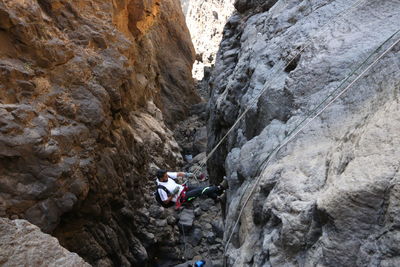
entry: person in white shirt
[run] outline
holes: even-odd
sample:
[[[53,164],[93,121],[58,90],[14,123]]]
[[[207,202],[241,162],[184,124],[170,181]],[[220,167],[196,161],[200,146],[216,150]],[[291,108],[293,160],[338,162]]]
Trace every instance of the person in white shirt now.
[[[162,201],[166,204],[169,204],[172,200],[172,202],[176,202],[181,194],[184,188],[183,186],[175,182],[175,179],[179,177],[193,177],[193,174],[189,173],[179,172],[169,172],[161,169],[157,171],[157,184],[165,187],[169,192],[169,197],[165,190],[158,188],[158,192]],[[218,186],[214,186],[194,187],[189,185],[187,191],[185,195],[185,199],[180,201],[183,202],[202,195],[215,199],[222,194],[224,190],[227,186],[226,179]]]

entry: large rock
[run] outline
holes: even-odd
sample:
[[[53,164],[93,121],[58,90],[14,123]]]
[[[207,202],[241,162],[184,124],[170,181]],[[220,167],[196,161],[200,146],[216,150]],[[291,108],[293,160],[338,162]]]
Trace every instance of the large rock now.
[[[184,209],[183,209],[179,216],[179,219],[178,224],[183,231],[188,231],[192,228],[195,217],[194,210],[186,208]]]
[[[398,12],[400,5],[398,1],[363,1],[355,8],[346,12],[352,3],[345,1],[239,1],[235,3],[238,11],[227,23],[211,81],[212,93],[210,101],[209,138],[209,151],[215,146],[243,111],[249,108],[248,113],[208,162],[208,169],[213,183],[226,174],[229,180],[225,240],[234,232],[227,253],[229,266],[396,266],[400,264],[400,253],[396,247],[399,240],[398,185],[400,112],[399,97],[400,71],[399,43],[343,95],[276,155],[267,167],[264,164],[270,152],[316,107],[366,58],[400,27]],[[251,188],[259,178],[256,190],[246,207],[236,230],[232,228]],[[399,38],[399,34],[381,48],[380,53]],[[334,24],[332,20],[337,13],[345,17]],[[371,63],[379,56],[375,55],[367,63]],[[289,58],[295,58],[286,68]],[[261,7],[260,2],[269,4]]]
[[[4,218],[0,218],[0,266],[7,266],[63,266],[67,267],[72,266],[76,267],[85,266],[91,266],[75,253],[71,253],[60,245],[57,239],[40,231],[40,229],[36,226],[31,224],[25,220],[11,220]]]
[[[193,150],[196,155],[197,154],[204,152],[207,150],[207,131],[206,127],[202,127],[198,129],[197,130],[194,137]]]
[[[189,107],[200,100],[195,93],[191,70],[195,54],[178,0],[69,1],[65,0],[0,1],[0,216],[25,219],[37,225],[45,232],[54,234],[66,248],[79,254],[94,265],[144,265],[149,256],[137,236],[143,226],[134,215],[136,210],[145,204],[144,194],[152,183],[147,179],[150,166],[173,168],[182,162],[179,148],[166,124],[170,125],[188,115]]]

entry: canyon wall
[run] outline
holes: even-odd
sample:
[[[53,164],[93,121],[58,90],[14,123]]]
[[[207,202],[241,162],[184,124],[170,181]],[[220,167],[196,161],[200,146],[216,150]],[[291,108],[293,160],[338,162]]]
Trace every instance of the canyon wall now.
[[[81,256],[91,264],[99,266],[143,266],[149,259],[143,239],[143,226],[149,223],[135,212],[151,199],[143,198],[154,178],[148,173],[150,167],[172,168],[182,162],[179,148],[168,128],[186,116],[191,105],[199,101],[191,75],[195,54],[178,0],[126,0],[104,1],[28,0],[20,1],[0,0],[0,216],[15,219],[25,219],[58,238],[63,246]]]
[[[209,68],[213,66],[215,62],[216,56],[222,37],[222,32],[227,20],[232,14],[234,10],[234,0],[199,0],[195,1],[187,0],[181,0],[182,7],[186,20],[187,25],[189,29],[196,52],[196,60],[193,66],[193,77],[200,81],[204,76],[204,68]]]
[[[400,37],[399,33],[368,59],[369,55],[400,28],[400,1],[327,1],[277,0],[257,1],[235,0],[237,11],[229,20],[225,28],[215,67],[210,81],[211,89],[209,128],[209,150],[211,150],[245,110],[250,109],[238,125],[208,162],[208,168],[212,181],[219,181],[223,175],[227,175],[230,187],[227,200],[224,241],[234,232],[226,252],[227,266],[396,266],[400,264],[399,237],[400,216],[399,157],[400,106],[399,101],[400,77],[400,47],[398,43],[328,108],[265,164],[269,154],[293,132],[302,120],[307,118],[311,110],[319,106],[364,59],[367,65],[356,71],[356,76]],[[233,228],[239,213],[254,184],[256,188],[240,219],[237,228]],[[343,17],[333,23],[339,13]]]

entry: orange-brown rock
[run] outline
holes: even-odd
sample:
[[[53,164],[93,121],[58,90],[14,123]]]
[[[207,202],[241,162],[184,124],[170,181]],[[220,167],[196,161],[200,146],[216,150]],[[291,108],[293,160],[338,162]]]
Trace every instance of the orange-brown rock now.
[[[94,265],[140,265],[147,261],[147,252],[136,235],[140,227],[136,220],[125,214],[133,214],[143,203],[143,186],[149,183],[147,171],[150,165],[172,167],[181,162],[179,149],[164,121],[170,126],[185,116],[189,106],[199,100],[198,96],[194,93],[191,66],[194,60],[194,52],[178,0],[89,0],[26,0],[22,1],[0,0],[0,216],[26,219],[59,238],[62,245],[79,254]]]

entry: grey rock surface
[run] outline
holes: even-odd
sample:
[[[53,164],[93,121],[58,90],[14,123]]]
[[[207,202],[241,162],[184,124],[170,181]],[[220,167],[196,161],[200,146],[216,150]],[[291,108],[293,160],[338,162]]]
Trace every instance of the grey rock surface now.
[[[400,107],[399,100],[400,78],[400,44],[396,46],[332,105],[328,108],[265,165],[266,158],[306,116],[308,112],[316,107],[374,50],[400,27],[400,1],[360,1],[358,6],[345,12],[354,3],[349,1],[238,1],[234,4],[239,11],[228,20],[210,83],[211,87],[208,150],[213,148],[244,110],[249,109],[248,113],[208,162],[208,171],[212,182],[217,182],[227,174],[229,185],[224,237],[225,242],[233,231],[233,237],[228,247],[228,266],[400,266],[399,235],[399,154]],[[241,216],[238,229],[232,229],[245,199],[259,177],[260,182]],[[333,23],[336,14],[343,14],[343,18]],[[295,58],[287,67],[288,58]],[[390,45],[386,43],[381,52]],[[376,54],[368,63],[377,58]],[[258,100],[251,104],[261,94]]]
[[[211,199],[206,198],[208,199],[204,199],[200,202],[200,206],[201,210],[205,211],[205,212],[209,210],[213,205],[214,207],[214,201]]]
[[[75,267],[92,266],[87,263],[75,253],[70,252],[61,246],[56,238],[53,237],[40,231],[38,227],[25,220],[11,220],[4,218],[0,218],[0,265],[5,267],[18,266],[51,266],[55,267],[62,266],[68,267],[72,266]]]
[[[193,225],[193,223],[195,216],[194,211],[191,209],[185,209],[187,208],[183,209],[179,216],[179,221],[178,223],[181,228],[185,231],[190,230]]]
[[[194,153],[197,154],[204,152],[207,150],[207,131],[206,127],[203,127],[198,129],[195,135],[194,141],[193,148]]]
[[[198,246],[203,236],[202,230],[199,228],[195,228],[193,231],[193,232],[189,238],[188,241],[192,246]]]

